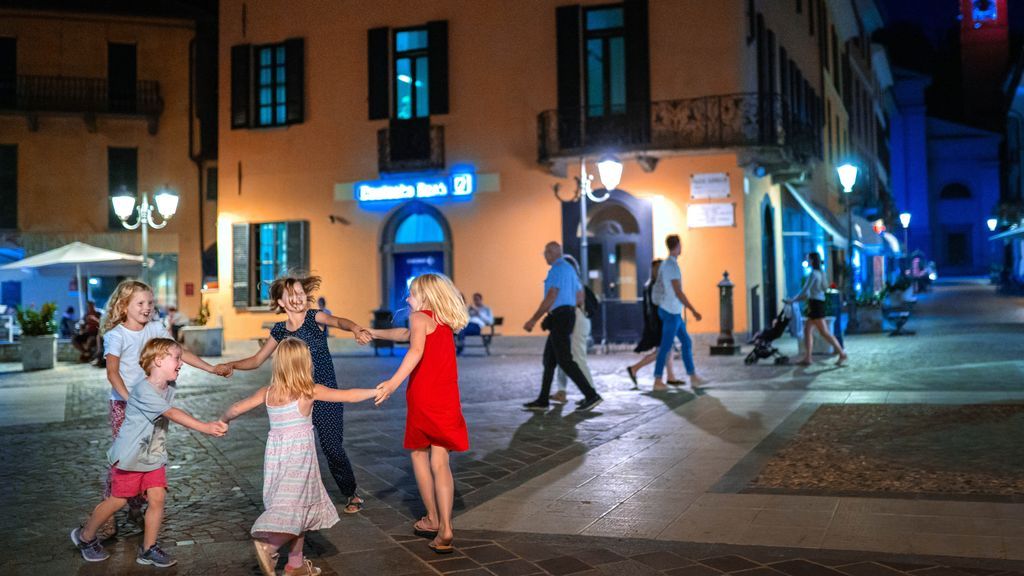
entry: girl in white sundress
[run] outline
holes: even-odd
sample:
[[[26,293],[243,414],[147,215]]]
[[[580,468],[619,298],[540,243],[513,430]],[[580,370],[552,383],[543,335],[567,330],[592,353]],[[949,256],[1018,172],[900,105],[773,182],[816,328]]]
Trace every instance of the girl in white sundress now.
[[[328,528],[340,520],[322,482],[317,458],[311,414],[314,400],[326,402],[358,402],[374,398],[378,392],[374,389],[334,389],[314,383],[311,369],[312,362],[308,346],[301,340],[289,337],[281,341],[275,352],[270,386],[262,387],[251,396],[232,405],[221,417],[225,423],[262,404],[266,405],[271,427],[268,436],[265,454],[263,495],[265,510],[256,521],[251,530],[260,567],[266,576],[275,576],[277,550],[292,541],[285,576],[315,576],[322,572],[303,556],[304,532]]]

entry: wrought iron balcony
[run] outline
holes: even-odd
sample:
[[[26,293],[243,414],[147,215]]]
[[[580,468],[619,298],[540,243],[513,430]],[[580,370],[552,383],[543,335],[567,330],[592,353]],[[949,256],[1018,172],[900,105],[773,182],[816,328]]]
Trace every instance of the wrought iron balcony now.
[[[163,103],[157,81],[139,81],[127,85],[102,78],[91,78],[56,76],[39,76],[21,75],[13,82],[0,81],[0,112],[26,114],[33,130],[37,128],[38,114],[83,114],[91,129],[95,129],[95,117],[99,115],[142,117],[149,121],[151,134],[156,132],[158,119],[163,109]]]
[[[540,163],[549,163],[561,158],[584,156],[611,149],[617,152],[637,151],[650,153],[712,149],[747,148],[764,148],[780,152],[780,160],[802,163],[814,155],[820,138],[809,123],[800,121],[780,95],[762,95],[755,92],[646,103],[627,106],[619,113],[588,115],[585,109],[545,111],[538,116],[538,154]]]
[[[430,126],[428,118],[406,120],[391,120],[388,127],[378,130],[378,170],[382,173],[407,172],[429,170],[443,170],[445,166],[444,126]]]

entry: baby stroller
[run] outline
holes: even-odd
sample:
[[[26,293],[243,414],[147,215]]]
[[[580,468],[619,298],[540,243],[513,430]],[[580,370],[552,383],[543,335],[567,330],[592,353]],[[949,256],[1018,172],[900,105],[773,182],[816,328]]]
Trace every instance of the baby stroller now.
[[[787,364],[789,359],[773,346],[772,342],[781,337],[785,332],[790,322],[790,316],[792,312],[792,305],[787,305],[773,320],[770,327],[756,333],[750,343],[753,345],[753,349],[747,356],[744,361],[747,366],[755,364],[761,359],[774,358],[774,363],[778,365]]]

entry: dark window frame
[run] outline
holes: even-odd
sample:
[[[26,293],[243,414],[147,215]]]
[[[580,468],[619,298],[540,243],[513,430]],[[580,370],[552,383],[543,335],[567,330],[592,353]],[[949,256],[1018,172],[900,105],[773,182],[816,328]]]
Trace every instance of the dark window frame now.
[[[284,42],[253,45],[253,68],[252,83],[253,103],[252,126],[258,128],[267,128],[278,127],[287,125],[287,48]],[[268,88],[271,92],[271,104],[262,103],[261,92]],[[267,67],[262,64],[261,57],[265,51],[270,51],[271,62]],[[270,69],[270,84],[263,84],[261,76],[264,69]],[[261,120],[263,110],[268,108],[271,112],[271,119],[268,123]],[[280,100],[278,96],[278,90],[283,88],[284,92]],[[278,73],[284,77],[279,80]],[[279,110],[282,115],[278,119]]]
[[[18,229],[18,144],[0,144],[0,205],[3,209],[0,213],[0,229],[14,230]]]
[[[581,12],[581,47],[583,54],[583,62],[582,79],[583,85],[583,102],[587,117],[598,118],[627,113],[629,106],[627,68],[628,64],[626,53],[627,31],[625,21],[625,7],[623,3],[585,6]],[[603,81],[602,90],[604,100],[601,113],[592,116],[590,112],[592,108],[589,99],[589,67],[587,63],[587,46],[591,40],[600,40],[603,54],[602,77]],[[611,101],[612,88],[611,67],[611,41],[616,38],[622,39],[623,57],[622,91],[626,99],[622,106],[622,110],[616,111]],[[588,30],[586,24],[588,14],[609,9],[616,9],[621,12],[623,24],[614,28],[605,28],[597,30]]]
[[[398,120],[409,120],[417,118],[428,118],[431,114],[430,104],[431,106],[430,94],[431,88],[430,79],[431,59],[429,26],[424,25],[391,29],[391,56],[390,60],[391,70],[391,87],[392,93],[391,118]],[[399,116],[399,85],[398,62],[403,59],[410,59],[410,80],[411,94],[410,117],[404,118]],[[427,110],[426,115],[418,115],[419,104],[416,87],[418,62],[421,58],[426,59],[427,67],[427,77],[421,81],[426,82]],[[425,46],[415,49],[399,51],[397,46],[398,34],[409,32],[421,32],[428,38]]]
[[[261,240],[260,236],[262,227],[269,225],[285,226],[287,231],[298,235],[298,239],[286,238],[284,264],[275,263],[274,278],[287,274],[303,274],[309,270],[309,220],[281,220],[262,222],[240,222],[233,224],[233,242],[244,242],[245,246],[232,246],[233,262],[233,287],[233,304],[235,308],[262,310],[268,310],[271,303],[269,299],[263,299],[262,290],[270,284],[261,280],[261,267],[264,266],[260,258]]]

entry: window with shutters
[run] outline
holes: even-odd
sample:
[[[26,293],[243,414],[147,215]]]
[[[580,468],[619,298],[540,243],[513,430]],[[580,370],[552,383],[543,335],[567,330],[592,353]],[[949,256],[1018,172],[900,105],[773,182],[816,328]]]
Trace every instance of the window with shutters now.
[[[0,229],[17,229],[17,215],[18,194],[17,187],[17,145],[0,145],[0,204],[3,208],[0,212]]]
[[[261,126],[280,126],[286,124],[286,97],[287,93],[286,78],[285,45],[281,44],[256,47],[256,96],[257,106],[256,125]]]
[[[585,55],[586,110],[589,117],[603,116],[626,113],[626,70],[624,12],[622,7],[602,7],[585,10]]]
[[[370,119],[411,120],[449,112],[448,79],[448,21],[432,21],[420,26],[395,29],[385,27],[368,30],[368,99]]]
[[[232,46],[231,55],[231,125],[233,129],[254,127],[258,128],[277,127],[304,122],[304,39],[296,38],[279,43],[255,46],[247,45]]]
[[[396,30],[394,34],[394,79],[393,88],[395,96],[394,101],[394,117],[400,119],[422,118],[430,116],[429,97],[429,42],[427,28]]]
[[[233,298],[235,307],[261,307],[270,305],[270,285],[276,278],[290,274],[302,274],[308,271],[309,252],[308,221],[286,221],[278,222],[233,224],[233,244],[232,248],[233,266]]]

